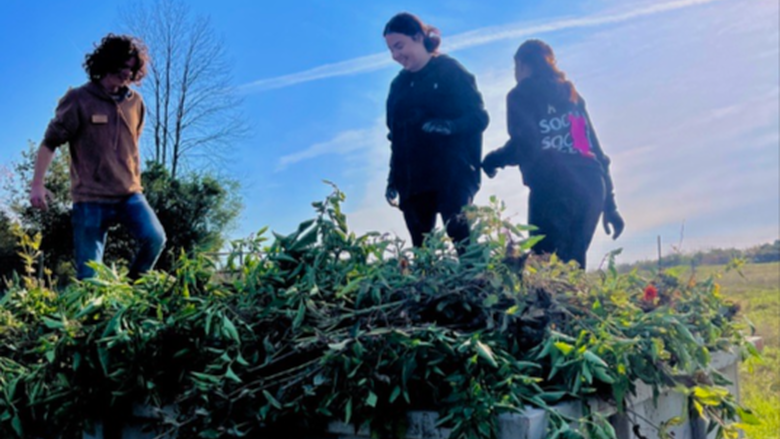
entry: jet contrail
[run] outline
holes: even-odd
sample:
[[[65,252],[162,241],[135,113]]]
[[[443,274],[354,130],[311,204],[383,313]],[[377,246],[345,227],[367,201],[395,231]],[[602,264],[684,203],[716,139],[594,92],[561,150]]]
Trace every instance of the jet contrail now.
[[[521,23],[509,25],[487,27],[451,36],[442,45],[442,51],[452,52],[500,41],[568,29],[590,27],[623,22],[634,19],[673,10],[710,3],[718,0],[679,0],[644,7],[621,13],[598,15],[588,17],[559,19],[546,23],[526,27]],[[374,71],[390,66],[394,63],[388,53],[383,52],[335,63],[327,64],[296,73],[258,80],[243,85],[238,88],[247,93],[257,92],[281,88],[325,78],[352,75]]]

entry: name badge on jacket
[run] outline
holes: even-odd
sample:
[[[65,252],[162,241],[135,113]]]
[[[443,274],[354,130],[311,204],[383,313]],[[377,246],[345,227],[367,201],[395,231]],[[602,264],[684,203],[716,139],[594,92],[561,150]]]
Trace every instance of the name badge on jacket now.
[[[108,116],[104,114],[93,114],[91,118],[91,122],[94,124],[104,124],[108,123]]]

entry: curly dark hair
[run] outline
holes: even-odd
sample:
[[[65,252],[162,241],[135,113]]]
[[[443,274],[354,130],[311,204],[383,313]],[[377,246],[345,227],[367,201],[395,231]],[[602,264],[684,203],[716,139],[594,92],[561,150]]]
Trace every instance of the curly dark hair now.
[[[83,66],[91,81],[98,81],[107,75],[121,70],[131,58],[135,58],[136,62],[131,78],[133,83],[139,84],[146,74],[149,57],[146,47],[140,39],[126,35],[117,35],[110,33],[102,39],[93,52],[86,55]]]

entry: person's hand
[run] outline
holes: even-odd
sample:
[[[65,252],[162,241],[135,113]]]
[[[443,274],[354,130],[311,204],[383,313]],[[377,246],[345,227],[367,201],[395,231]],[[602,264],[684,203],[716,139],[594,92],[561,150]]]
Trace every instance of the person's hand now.
[[[612,235],[613,239],[617,239],[621,234],[623,230],[625,225],[624,221],[617,211],[617,210],[604,211],[602,220],[605,231],[607,235]]]
[[[427,122],[423,124],[422,129],[425,133],[436,134],[447,136],[452,135],[454,131],[454,125],[452,121],[439,119],[435,119]]]
[[[43,210],[47,210],[48,206],[47,198],[52,198],[52,193],[42,184],[32,184],[30,192],[30,201],[32,206],[37,209]]]
[[[492,179],[493,178],[497,175],[497,168],[493,166],[488,165],[483,162],[482,167],[482,168],[484,172],[488,177]]]
[[[392,185],[388,185],[385,195],[387,201],[390,206],[395,207],[399,207],[399,204],[397,199],[399,195],[397,190]]]
[[[482,162],[481,166],[486,175],[490,178],[494,178],[497,174],[498,166],[495,165],[495,150],[486,156]]]

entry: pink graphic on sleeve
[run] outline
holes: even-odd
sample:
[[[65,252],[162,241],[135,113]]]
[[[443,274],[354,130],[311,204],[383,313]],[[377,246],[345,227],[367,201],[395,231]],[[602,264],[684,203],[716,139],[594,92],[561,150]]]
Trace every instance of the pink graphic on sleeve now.
[[[582,116],[576,116],[573,114],[568,114],[568,118],[570,123],[570,132],[573,142],[573,146],[582,156],[589,157],[594,157],[594,155],[591,151],[590,144],[586,129],[586,119]]]

